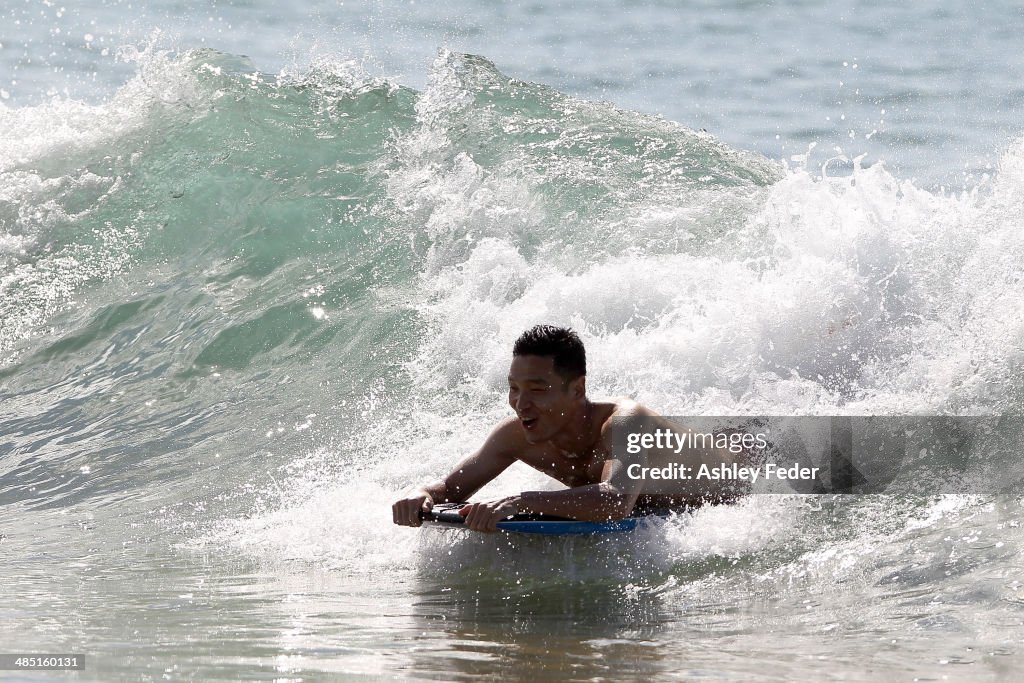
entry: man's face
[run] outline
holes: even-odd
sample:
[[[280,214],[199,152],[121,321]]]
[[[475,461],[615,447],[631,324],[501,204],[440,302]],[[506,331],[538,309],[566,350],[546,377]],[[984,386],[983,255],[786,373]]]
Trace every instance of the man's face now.
[[[559,433],[567,423],[577,402],[583,395],[583,377],[566,383],[555,371],[553,357],[526,355],[513,357],[509,373],[509,403],[517,415],[529,443],[537,443],[551,439]]]

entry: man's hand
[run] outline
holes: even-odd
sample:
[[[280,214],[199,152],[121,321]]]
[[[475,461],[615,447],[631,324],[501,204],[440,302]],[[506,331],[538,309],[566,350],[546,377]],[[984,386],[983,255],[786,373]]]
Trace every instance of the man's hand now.
[[[431,510],[434,505],[434,501],[430,494],[421,490],[406,495],[408,496],[398,501],[393,504],[393,522],[398,525],[417,527],[421,525],[421,513]]]
[[[496,501],[469,503],[459,510],[459,514],[465,517],[465,526],[476,531],[491,532],[497,531],[496,523],[521,511],[519,496],[512,496]]]

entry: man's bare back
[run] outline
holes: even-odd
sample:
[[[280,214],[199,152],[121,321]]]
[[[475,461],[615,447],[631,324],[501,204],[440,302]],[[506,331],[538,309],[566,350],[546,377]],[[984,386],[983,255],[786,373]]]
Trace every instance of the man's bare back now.
[[[623,452],[615,453],[613,429],[629,429],[629,418],[639,417],[647,429],[657,428],[679,434],[689,431],[686,427],[674,423],[627,397],[598,402],[590,402],[588,408],[593,423],[578,452],[564,451],[549,441],[533,444],[527,441],[518,418],[511,418],[500,424],[496,431],[509,452],[517,455],[518,460],[572,488],[609,480],[617,469],[628,470],[628,466],[635,463],[643,467],[660,468],[672,464],[683,465],[696,472],[700,465],[732,464],[737,457],[727,450],[711,448],[691,450],[682,455],[671,448],[646,449],[641,457],[633,457]],[[725,496],[727,491],[716,483],[693,480],[659,481],[655,487],[648,479],[638,492],[650,505],[682,503],[693,506]]]

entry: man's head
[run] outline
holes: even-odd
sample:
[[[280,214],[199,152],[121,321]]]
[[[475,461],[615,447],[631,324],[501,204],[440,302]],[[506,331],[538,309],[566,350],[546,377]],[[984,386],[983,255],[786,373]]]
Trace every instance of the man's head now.
[[[516,412],[530,442],[537,442],[550,439],[562,432],[586,405],[585,385],[586,361],[584,346],[576,333],[569,329],[539,324],[525,332],[517,339],[513,348],[513,358],[509,373],[509,403]]]
[[[516,341],[513,348],[513,356],[531,356],[552,357],[555,372],[561,377],[566,384],[586,374],[586,356],[583,343],[572,329],[546,325],[537,325],[523,333]]]

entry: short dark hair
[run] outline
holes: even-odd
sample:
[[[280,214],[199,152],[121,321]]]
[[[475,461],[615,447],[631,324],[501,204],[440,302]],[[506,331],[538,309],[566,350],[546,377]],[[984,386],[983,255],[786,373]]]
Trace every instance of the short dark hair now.
[[[586,356],[584,346],[577,334],[572,329],[546,325],[537,325],[524,332],[516,341],[513,348],[513,356],[531,355],[552,357],[555,371],[567,382],[586,375]]]

